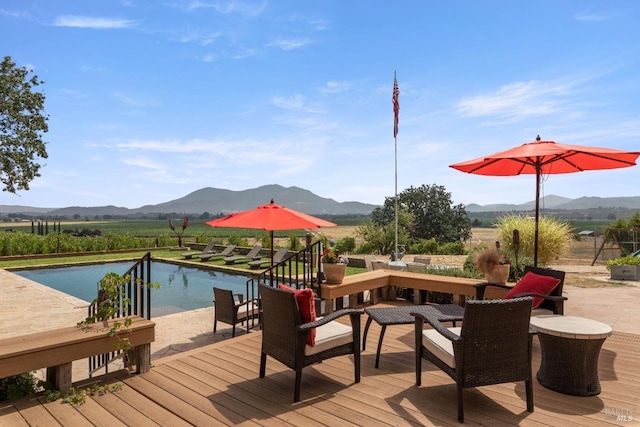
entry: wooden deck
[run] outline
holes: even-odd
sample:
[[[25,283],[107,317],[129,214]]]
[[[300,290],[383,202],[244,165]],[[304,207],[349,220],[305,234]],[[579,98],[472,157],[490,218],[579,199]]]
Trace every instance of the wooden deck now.
[[[368,334],[367,350],[362,354],[362,381],[353,385],[353,366],[350,356],[339,357],[305,369],[303,374],[302,401],[293,405],[293,372],[272,359],[268,359],[266,379],[258,378],[261,333],[253,333],[156,361],[150,372],[134,376],[121,371],[102,380],[125,383],[122,391],[91,397],[82,405],[43,403],[42,396],[27,398],[11,404],[0,404],[0,426],[62,425],[67,426],[114,426],[249,425],[338,426],[458,425],[455,385],[446,375],[425,361],[422,387],[415,387],[414,361],[412,349],[413,329],[412,325],[392,326],[387,329],[379,369],[374,369],[375,351],[380,329],[374,322]],[[526,412],[523,383],[512,383],[465,390],[465,425],[582,426],[637,425],[640,414],[640,335],[615,333],[606,340],[600,355],[599,365],[602,393],[594,397],[574,397],[550,391],[534,380],[534,413]],[[539,342],[534,338],[534,376],[540,363]],[[633,421],[618,420],[617,415],[632,415]]]

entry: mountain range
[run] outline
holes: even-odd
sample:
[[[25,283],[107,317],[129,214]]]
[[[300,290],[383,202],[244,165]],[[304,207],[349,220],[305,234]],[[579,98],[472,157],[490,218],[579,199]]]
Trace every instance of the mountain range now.
[[[50,208],[9,205],[0,205],[0,214],[44,215],[63,217],[72,217],[78,215],[82,217],[109,216],[136,216],[154,214],[170,214],[199,215],[206,213],[213,216],[247,210],[268,203],[272,199],[278,204],[312,215],[369,215],[378,205],[368,204],[354,201],[340,202],[316,195],[310,191],[295,186],[285,187],[274,184],[246,190],[236,191],[207,187],[193,192],[183,197],[170,201],[154,205],[147,205],[132,209],[114,206],[88,207],[75,206],[63,208]],[[550,195],[542,198],[540,202],[540,208],[558,210],[578,210],[606,208],[640,209],[640,196],[630,197],[582,197],[575,199]],[[490,212],[533,211],[535,207],[535,200],[521,204],[499,204],[481,205],[473,203],[465,206],[468,213]]]

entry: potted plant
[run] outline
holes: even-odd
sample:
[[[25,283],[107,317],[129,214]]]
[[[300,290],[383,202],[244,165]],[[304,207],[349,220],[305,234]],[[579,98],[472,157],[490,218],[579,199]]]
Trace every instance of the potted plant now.
[[[628,255],[623,257],[609,260],[607,263],[607,268],[611,273],[610,278],[613,280],[633,280],[637,281],[640,280],[640,257],[631,255]]]
[[[478,253],[475,258],[475,263],[476,269],[484,275],[488,282],[496,284],[506,284],[509,276],[510,266],[509,259],[496,248],[485,248]]]
[[[345,276],[348,259],[342,255],[340,255],[338,250],[326,249],[321,256],[322,270],[325,278],[325,282],[329,284],[340,284]]]

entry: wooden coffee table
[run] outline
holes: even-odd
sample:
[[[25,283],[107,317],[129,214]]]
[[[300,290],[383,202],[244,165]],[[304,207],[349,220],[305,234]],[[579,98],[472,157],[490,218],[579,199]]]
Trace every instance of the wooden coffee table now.
[[[594,320],[572,316],[550,315],[531,317],[530,325],[533,329],[537,330],[541,348],[541,365],[536,377],[542,386],[566,394],[581,396],[591,396],[599,394],[601,390],[598,373],[598,360],[601,347],[607,337],[611,335],[613,329],[608,325]]]

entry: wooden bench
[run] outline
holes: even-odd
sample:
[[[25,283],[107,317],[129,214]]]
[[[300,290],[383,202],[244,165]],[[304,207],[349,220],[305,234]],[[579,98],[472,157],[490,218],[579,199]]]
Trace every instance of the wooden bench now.
[[[0,340],[0,378],[21,374],[42,368],[47,368],[47,378],[58,391],[67,392],[72,385],[72,361],[115,351],[118,340],[128,338],[131,345],[131,359],[136,363],[136,373],[148,372],[150,367],[150,343],[155,340],[155,323],[136,316],[131,316],[132,323],[129,328],[122,326],[111,338],[108,334],[114,322],[118,321],[124,326],[124,318],[114,319],[85,326],[74,326],[8,338]]]

